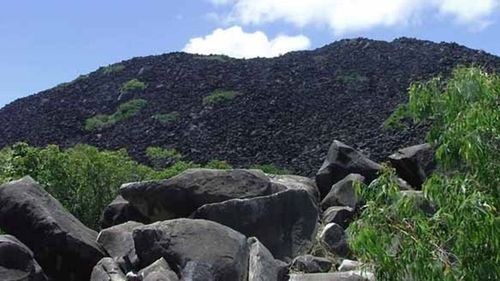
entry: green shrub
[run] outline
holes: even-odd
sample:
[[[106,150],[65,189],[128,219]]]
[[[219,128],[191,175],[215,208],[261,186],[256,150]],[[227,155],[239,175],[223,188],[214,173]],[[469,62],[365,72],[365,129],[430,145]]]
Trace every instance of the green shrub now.
[[[10,150],[12,154],[8,160],[8,164],[1,167],[0,174],[3,182],[29,175],[42,184],[48,192],[61,202],[63,206],[88,226],[97,229],[97,223],[100,215],[105,206],[111,202],[116,196],[119,188],[122,183],[133,181],[143,180],[154,177],[154,172],[149,168],[141,165],[130,159],[124,150],[114,151],[99,151],[93,147],[85,145],[79,145],[64,151],[60,150],[57,146],[51,145],[44,148],[34,148],[22,143],[13,146]]]
[[[223,55],[199,55],[194,57],[197,59],[211,61],[227,62],[231,60],[231,58],[227,56]]]
[[[283,175],[291,174],[291,172],[289,170],[282,168],[276,166],[272,164],[259,164],[257,165],[253,165],[249,168],[251,169],[255,169],[262,170],[263,172],[268,174]]]
[[[160,122],[160,123],[165,124],[172,122],[178,119],[179,115],[180,114],[176,111],[174,111],[169,113],[163,114],[157,114],[152,117]]]
[[[204,97],[203,100],[203,105],[211,105],[230,101],[237,97],[237,96],[241,94],[235,91],[232,91],[216,90],[209,95]]]
[[[344,84],[350,84],[348,85],[354,84],[367,82],[368,80],[368,78],[357,73],[349,73],[347,74],[343,74],[336,77],[336,80]]]
[[[427,140],[436,147],[437,172],[422,185],[424,200],[435,205],[436,212],[427,212],[415,197],[401,195],[392,170],[387,167],[378,182],[359,194],[367,203],[364,207],[360,219],[349,227],[350,246],[359,259],[374,266],[378,280],[500,280],[500,222],[499,218],[500,198],[500,76],[490,75],[477,68],[457,68],[448,82],[437,78],[425,83],[415,83],[410,88],[409,102],[405,111],[397,112],[402,116],[409,116],[416,122],[428,122],[432,124]]]
[[[232,169],[232,167],[227,161],[217,160],[210,160],[205,166],[205,168],[214,169],[226,170],[227,169]]]
[[[114,65],[109,65],[101,68],[100,71],[105,75],[109,75],[109,74],[123,71],[125,68],[125,66],[121,64],[112,64]]]
[[[121,87],[121,91],[123,92],[142,91],[146,88],[146,84],[142,82],[137,79],[133,79],[124,83]]]
[[[176,162],[181,160],[183,156],[176,150],[174,149],[164,149],[160,147],[148,147],[146,150],[146,154],[155,169],[162,169],[166,167],[169,163]]]
[[[24,143],[17,144],[0,150],[0,184],[29,175],[44,186],[47,191],[63,204],[63,206],[85,224],[94,229],[98,229],[98,221],[103,210],[117,195],[119,188],[123,183],[148,180],[168,179],[190,168],[198,168],[203,166],[191,162],[181,161],[181,155],[174,150],[166,150],[159,148],[148,148],[148,154],[154,157],[172,157],[177,159],[176,163],[166,168],[156,170],[138,163],[130,158],[125,150],[111,151],[101,151],[94,147],[87,145],[79,145],[62,151],[58,146],[50,145],[44,148],[31,147]],[[206,165],[211,168],[218,167],[227,167],[227,163],[220,161],[213,161]]]
[[[110,115],[106,115],[100,114],[90,118],[86,120],[85,127],[86,131],[91,131],[100,130],[111,126],[120,121],[125,120],[137,114],[147,105],[147,101],[143,99],[133,99],[118,106],[118,108],[116,112]]]

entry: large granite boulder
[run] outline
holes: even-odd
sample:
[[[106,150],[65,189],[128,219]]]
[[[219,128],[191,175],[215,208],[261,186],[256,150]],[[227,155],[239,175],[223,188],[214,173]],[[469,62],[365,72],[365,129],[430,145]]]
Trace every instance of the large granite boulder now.
[[[97,233],[84,225],[71,214],[65,210],[63,206],[30,177],[26,177],[20,180],[14,181],[0,186],[0,227],[16,237],[32,250],[36,259],[49,277],[58,280],[76,281],[81,280],[88,281],[95,264],[105,256],[103,249],[96,243]]]
[[[119,195],[105,208],[101,216],[99,224],[102,229],[108,228],[112,226],[117,225],[131,221],[141,222],[146,224],[150,222],[148,218],[143,215],[140,211],[129,202]]]
[[[120,193],[124,198],[130,202],[152,221],[157,221],[181,217],[187,217],[198,208],[205,204],[220,202],[237,198],[249,198],[267,195],[286,189],[284,186],[274,183],[263,173],[257,170],[225,170],[203,169],[189,169],[179,175],[169,179],[161,181],[154,181],[126,184],[121,187]]]
[[[42,270],[34,258],[33,252],[16,238],[10,235],[0,235],[0,280],[5,281],[17,281],[21,280],[32,281],[46,281],[47,279]]]
[[[332,206],[334,207],[330,207],[323,212],[322,217],[322,223],[324,224],[335,223],[341,226],[345,229],[347,228],[354,218],[355,213],[354,209],[346,206]]]
[[[414,188],[420,189],[422,184],[432,172],[435,169],[434,152],[430,144],[421,144],[397,150],[397,152],[389,156],[389,160],[399,176]]]
[[[229,200],[224,202],[204,205],[197,210],[193,215],[194,218],[205,219],[217,222],[230,227],[244,234],[249,237],[255,236],[270,250],[274,257],[283,260],[288,260],[298,255],[303,254],[309,250],[311,246],[317,230],[319,217],[318,209],[306,190],[287,190],[276,194],[249,199],[241,199]]]
[[[175,272],[173,272],[168,264],[164,258],[162,258],[145,268],[141,270],[138,274],[143,281],[179,281],[178,277]]]
[[[315,202],[319,202],[320,194],[315,182],[313,179],[301,176],[293,175],[279,175],[267,174],[271,181],[274,183],[285,186],[287,189],[291,189],[306,190]]]
[[[249,255],[249,260],[248,281],[279,281],[283,280],[287,272],[288,266],[287,264],[279,260],[274,259],[274,258],[267,248],[254,237],[247,239],[250,246]]]
[[[322,273],[330,271],[333,262],[326,258],[322,257],[318,257],[311,255],[303,255],[295,258],[292,263],[292,269],[295,271],[307,273]]]
[[[319,240],[321,244],[327,248],[330,252],[340,257],[345,257],[350,253],[347,240],[347,235],[344,230],[341,226],[335,223],[328,223],[322,231],[319,236]]]
[[[333,206],[347,206],[351,208],[355,209],[358,202],[356,194],[355,185],[356,182],[362,182],[366,179],[362,175],[356,174],[349,174],[344,178],[333,185],[328,193],[321,202],[321,207],[325,210]]]
[[[203,269],[217,281],[246,281],[248,266],[248,249],[247,238],[240,233],[230,228],[214,222],[204,220],[182,219],[176,219],[154,223],[136,228],[133,234],[137,255],[143,265],[148,265],[161,258],[165,259],[176,272],[198,272]],[[204,280],[211,280],[210,277]]]
[[[290,281],[374,281],[375,279],[373,274],[368,272],[356,271],[349,271],[347,272],[339,272],[325,273],[321,273],[301,274],[303,273],[295,274],[291,274],[289,280]]]
[[[369,159],[361,153],[341,142],[336,140],[334,140],[330,147],[326,158],[316,175],[316,183],[323,199],[331,189],[332,185],[344,178],[349,174],[354,173],[362,175],[365,179],[367,184],[376,178],[381,166],[377,163]]]
[[[119,265],[113,258],[106,257],[106,258],[101,259],[93,269],[91,276],[90,281],[127,281],[126,275],[124,274]]]
[[[141,223],[132,221],[118,225],[102,230],[97,237],[97,242],[102,248],[106,250],[110,257],[114,258],[123,270],[126,272],[134,270],[139,266],[139,261],[135,251],[135,248],[132,233],[135,228],[144,225]]]

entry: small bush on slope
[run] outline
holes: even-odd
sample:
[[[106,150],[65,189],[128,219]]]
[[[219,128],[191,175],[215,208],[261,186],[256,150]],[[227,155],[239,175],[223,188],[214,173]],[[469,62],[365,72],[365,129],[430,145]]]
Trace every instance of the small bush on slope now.
[[[168,113],[164,113],[156,114],[152,117],[160,122],[160,123],[165,124],[172,122],[178,119],[179,115],[179,112],[175,111]]]
[[[138,113],[147,105],[147,101],[143,99],[134,99],[119,105],[119,106],[116,112],[110,115],[104,115],[100,114],[86,120],[85,129],[88,131],[93,131],[98,130],[109,127],[120,121],[130,118]]]
[[[433,125],[427,139],[437,148],[436,157],[440,168],[423,186],[425,199],[436,205],[436,213],[425,212],[417,198],[410,196],[402,196],[394,179],[394,171],[387,168],[377,183],[370,188],[364,188],[360,195],[368,202],[359,220],[349,227],[351,248],[360,259],[375,266],[378,280],[464,280],[500,280],[500,220],[499,216],[500,198],[500,76],[486,74],[477,68],[459,68],[454,71],[453,76],[443,87],[443,81],[436,79],[426,83],[416,83],[411,86],[409,102],[405,112],[398,110],[400,117],[410,116],[417,122],[431,121]]]
[[[239,93],[235,91],[216,90],[209,95],[203,98],[203,105],[211,105],[230,101],[237,97]]]
[[[124,83],[121,87],[121,91],[124,92],[138,91],[142,91],[146,88],[146,84],[142,82],[137,79],[133,79]]]
[[[115,65],[110,65],[103,67],[102,66],[100,70],[104,75],[108,75],[114,73],[123,71],[125,68],[125,66],[121,64],[113,64]]]
[[[284,175],[291,174],[291,172],[289,170],[278,167],[272,164],[262,164],[258,165],[253,165],[249,168],[252,169],[258,169],[263,171],[264,173],[278,175]]]

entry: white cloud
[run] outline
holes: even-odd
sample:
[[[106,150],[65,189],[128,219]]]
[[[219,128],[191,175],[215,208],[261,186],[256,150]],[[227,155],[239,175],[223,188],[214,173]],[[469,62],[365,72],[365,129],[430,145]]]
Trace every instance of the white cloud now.
[[[448,14],[454,16],[456,20],[462,23],[469,23],[474,22],[478,23],[485,22],[487,18],[494,10],[500,6],[500,0],[440,0],[439,7],[440,12],[444,14]]]
[[[232,5],[232,10],[228,17],[232,21],[244,24],[260,24],[278,21],[285,21],[301,27],[308,25],[326,25],[338,33],[363,30],[378,26],[398,26],[430,18],[439,15],[451,16],[457,22],[464,24],[481,24],[487,21],[488,17],[499,5],[500,0],[209,0],[218,5]]]
[[[219,28],[215,30],[210,34],[203,37],[192,38],[182,50],[189,53],[204,54],[222,54],[237,58],[270,57],[274,57],[291,51],[307,49],[311,46],[310,40],[306,36],[300,35],[294,36],[280,35],[270,40],[266,34],[260,31],[250,33],[244,32],[240,26],[234,26],[226,29]]]

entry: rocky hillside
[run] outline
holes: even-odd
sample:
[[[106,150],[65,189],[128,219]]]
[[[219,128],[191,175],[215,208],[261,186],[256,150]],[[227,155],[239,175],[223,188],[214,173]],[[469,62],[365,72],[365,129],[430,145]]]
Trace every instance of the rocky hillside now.
[[[312,51],[293,52],[277,58],[241,60],[220,56],[204,56],[176,53],[131,59],[109,67],[103,68],[70,82],[32,96],[18,100],[0,109],[0,147],[23,140],[34,145],[59,144],[67,147],[82,142],[109,149],[126,147],[133,157],[146,162],[144,151],[148,146],[159,146],[178,149],[187,159],[202,162],[214,159],[226,160],[237,167],[271,163],[307,176],[314,172],[324,158],[332,139],[338,139],[350,144],[376,161],[381,160],[400,147],[420,143],[426,128],[416,127],[403,131],[386,131],[381,125],[398,104],[405,102],[407,89],[411,81],[427,79],[438,74],[448,75],[453,66],[475,64],[494,70],[500,69],[500,58],[455,44],[439,43],[403,38],[390,42],[376,41],[364,39],[342,40]],[[88,126],[87,120],[100,114],[98,126]],[[123,86],[133,79],[138,79],[134,83]],[[141,101],[131,106],[128,102]]]

